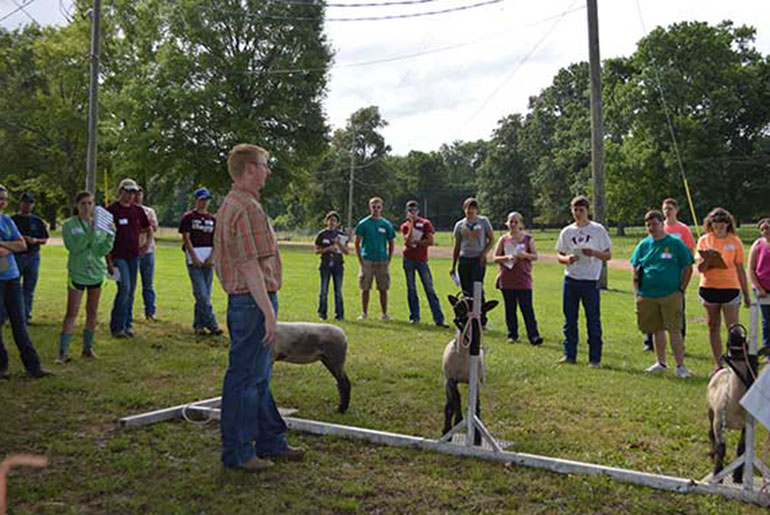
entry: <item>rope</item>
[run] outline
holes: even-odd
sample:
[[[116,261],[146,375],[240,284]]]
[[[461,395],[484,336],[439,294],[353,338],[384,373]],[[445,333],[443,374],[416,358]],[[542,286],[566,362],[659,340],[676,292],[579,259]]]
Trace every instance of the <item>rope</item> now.
[[[471,343],[472,333],[469,334],[469,328],[471,328],[473,320],[477,320],[480,324],[480,314],[475,313],[471,311],[468,314],[468,319],[460,334],[460,345],[465,348],[469,347]],[[481,347],[481,335],[482,331],[479,331],[479,344]]]
[[[206,419],[202,420],[195,420],[188,416],[187,411],[191,406],[195,406],[195,403],[191,403],[186,405],[182,408],[182,412],[181,414],[183,419],[187,422],[202,428],[213,420],[210,410]]]

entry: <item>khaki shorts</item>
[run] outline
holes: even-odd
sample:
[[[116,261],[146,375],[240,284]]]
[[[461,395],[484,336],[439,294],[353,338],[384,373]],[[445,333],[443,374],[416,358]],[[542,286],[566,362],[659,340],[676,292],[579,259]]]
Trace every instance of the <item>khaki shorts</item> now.
[[[636,298],[636,310],[638,327],[642,333],[651,334],[661,330],[681,332],[683,325],[683,304],[682,293],[677,291],[667,296],[659,298],[639,297]]]
[[[387,291],[390,285],[389,260],[379,261],[372,261],[362,260],[359,275],[359,288],[363,291],[367,291],[371,289],[374,277],[377,283],[377,289],[380,291]]]

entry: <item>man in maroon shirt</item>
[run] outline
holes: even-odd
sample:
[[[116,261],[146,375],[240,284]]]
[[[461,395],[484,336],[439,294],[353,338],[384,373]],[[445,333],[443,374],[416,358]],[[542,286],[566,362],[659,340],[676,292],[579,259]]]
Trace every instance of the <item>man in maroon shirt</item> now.
[[[116,233],[112,251],[107,257],[118,273],[117,286],[118,288],[111,315],[110,328],[113,337],[118,338],[133,337],[132,324],[132,314],[139,262],[139,256],[147,249],[139,247],[140,234],[147,233],[151,230],[149,221],[142,207],[134,203],[134,198],[139,189],[137,183],[131,179],[124,179],[119,183],[118,194],[118,201],[110,205],[107,209],[113,216]]]
[[[210,301],[213,279],[213,239],[216,221],[214,216],[208,210],[209,203],[212,196],[207,188],[203,187],[194,191],[195,203],[195,208],[183,214],[178,231],[182,234],[188,272],[192,285],[195,302],[193,328],[197,335],[206,335],[206,328],[213,334],[218,335],[223,333],[216,320]]]
[[[400,230],[404,237],[403,265],[407,286],[407,295],[410,323],[420,323],[420,311],[415,276],[415,272],[419,273],[420,278],[427,297],[435,325],[442,327],[449,327],[445,322],[441,306],[433,285],[431,273],[428,264],[428,247],[434,244],[434,230],[430,221],[424,218],[419,217],[419,204],[414,200],[409,200],[406,205],[406,221],[400,226]]]

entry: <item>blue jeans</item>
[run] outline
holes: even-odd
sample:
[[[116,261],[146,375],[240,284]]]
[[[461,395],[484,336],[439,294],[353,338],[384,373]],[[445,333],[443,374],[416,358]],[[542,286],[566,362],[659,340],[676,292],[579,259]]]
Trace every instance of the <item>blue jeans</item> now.
[[[212,289],[213,273],[213,267],[203,267],[197,268],[188,264],[187,267],[192,286],[195,302],[193,326],[194,329],[200,329],[206,327],[211,329],[218,328],[218,324],[215,317],[210,301]]]
[[[762,343],[763,347],[770,347],[770,305],[760,305],[761,309],[762,327]]]
[[[415,272],[419,273],[420,278],[431,310],[433,319],[436,324],[444,324],[444,317],[439,300],[434,288],[430,269],[427,262],[416,261],[408,258],[403,258],[403,267],[406,279],[408,305],[410,314],[409,319],[415,322],[420,322],[420,312],[419,301],[415,277]]]
[[[22,361],[28,372],[35,372],[41,368],[39,357],[30,339],[27,331],[21,283],[19,278],[8,280],[0,280],[0,307],[3,307],[7,317],[10,321],[15,343],[20,353]],[[2,323],[0,323],[0,371],[8,369],[9,358],[3,342],[2,333]]]
[[[229,295],[227,320],[230,337],[229,361],[223,384],[220,425],[222,442],[222,462],[227,467],[240,467],[256,455],[267,456],[279,453],[289,447],[285,436],[287,427],[276,407],[269,385],[272,373],[272,348],[263,344],[265,332],[265,317],[250,294]],[[270,293],[270,298],[277,313],[277,297]]]
[[[111,334],[122,333],[132,328],[132,314],[139,262],[139,257],[126,259],[114,259],[113,264],[119,271],[120,279],[117,283],[117,292],[114,301],[110,323]]]
[[[19,270],[22,283],[23,297],[26,321],[28,322],[31,318],[32,306],[34,296],[34,292],[37,284],[40,264],[40,255],[38,251],[32,254],[16,254],[15,257]]]
[[[565,276],[563,287],[563,310],[565,321],[563,330],[564,338],[564,355],[571,360],[575,360],[577,355],[579,306],[582,301],[585,314],[588,334],[589,358],[590,363],[600,363],[602,350],[602,332],[600,314],[600,286],[598,280],[576,280]]]
[[[322,263],[320,267],[320,291],[318,309],[318,316],[323,319],[327,319],[328,303],[328,290],[330,279],[333,280],[334,286],[335,318],[339,320],[344,320],[344,305],[342,291],[342,285],[344,270],[343,263],[330,260],[327,264]]]
[[[459,257],[457,272],[461,283],[461,287],[464,294],[469,297],[473,297],[474,283],[478,281],[482,283],[482,307],[485,301],[485,296],[483,288],[483,284],[486,270],[486,266],[480,262],[480,257]],[[487,325],[487,318],[486,313],[482,311],[481,318],[482,327]]]
[[[517,310],[517,304],[520,309],[524,320],[528,339],[531,342],[540,337],[539,332],[533,308],[532,293],[532,289],[502,289],[501,291],[504,298],[506,322],[508,333],[508,337],[518,340],[519,336]]]
[[[156,298],[153,286],[154,272],[154,253],[150,252],[139,258],[139,268],[141,276],[143,302],[145,311],[145,316],[154,316],[156,311],[155,298]]]

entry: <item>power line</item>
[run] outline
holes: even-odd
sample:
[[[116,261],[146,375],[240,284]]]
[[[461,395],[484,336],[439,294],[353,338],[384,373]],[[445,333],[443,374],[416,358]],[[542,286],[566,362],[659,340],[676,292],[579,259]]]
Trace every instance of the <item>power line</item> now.
[[[21,5],[16,4],[19,6],[17,8],[11,11],[2,17],[0,17],[0,22],[1,22],[5,20],[20,11],[25,10],[23,9],[37,0],[28,0],[27,2]]]
[[[567,9],[558,15],[556,20],[547,32],[542,36],[525,56],[515,65],[513,69],[504,79],[487,97],[476,111],[462,124],[463,128],[467,127],[470,122],[475,118],[508,82],[515,74],[529,59],[539,47],[551,34],[567,14],[574,12],[573,7],[577,0],[574,0]],[[582,9],[582,7],[576,10]]]
[[[439,15],[468,10],[474,9],[494,4],[500,3],[504,0],[486,0],[477,3],[439,10],[405,14],[378,16],[335,18],[307,17],[283,16],[264,14],[255,14],[245,13],[245,17],[251,19],[265,19],[283,21],[304,21],[347,22],[372,21],[392,20],[422,17]],[[215,10],[209,9],[218,13],[227,12],[219,9]],[[229,11],[235,14],[242,14],[244,13],[238,12]]]
[[[374,7],[423,4],[430,3],[440,0],[409,0],[389,1],[377,3],[362,3],[340,4],[330,3],[332,4],[315,4],[311,1],[283,0],[271,0],[276,3],[291,5],[299,5],[324,7],[345,8]]]
[[[40,25],[40,24],[26,9],[25,10],[23,5],[19,4],[18,0],[13,0],[13,2],[16,6],[20,7],[22,11],[32,22],[37,24]]]

